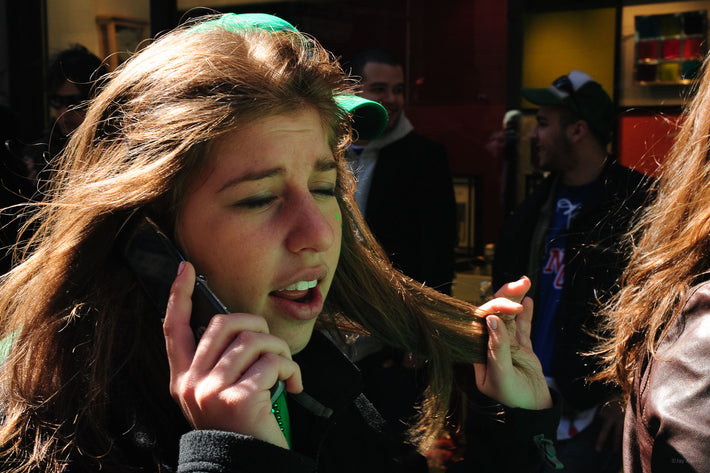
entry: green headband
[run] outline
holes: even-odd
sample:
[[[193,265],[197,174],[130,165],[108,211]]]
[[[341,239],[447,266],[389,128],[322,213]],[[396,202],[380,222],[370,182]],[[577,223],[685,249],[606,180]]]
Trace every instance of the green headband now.
[[[292,24],[278,17],[272,15],[259,13],[249,13],[243,14],[227,13],[219,16],[218,18],[201,23],[192,28],[197,31],[214,26],[219,27],[231,32],[239,33],[255,29],[259,29],[267,31],[275,32],[287,30],[294,32],[299,32]]]

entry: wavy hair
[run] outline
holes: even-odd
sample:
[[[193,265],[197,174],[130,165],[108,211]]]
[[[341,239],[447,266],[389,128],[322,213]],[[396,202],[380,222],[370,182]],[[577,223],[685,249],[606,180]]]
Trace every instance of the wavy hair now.
[[[628,397],[631,390],[636,369],[646,356],[654,356],[658,342],[679,313],[691,287],[710,270],[710,122],[710,55],[703,64],[702,80],[692,102],[683,113],[682,126],[672,149],[662,168],[661,174],[655,188],[656,196],[652,204],[647,207],[628,236],[634,251],[621,280],[621,289],[604,309],[606,339],[598,349],[605,362],[605,368],[595,378],[617,383]]]
[[[35,229],[18,256],[19,264],[3,278],[0,288],[0,337],[14,344],[0,372],[0,399],[5,418],[0,430],[0,459],[11,471],[61,471],[69,462],[112,471],[126,468],[117,437],[131,436],[144,413],[157,420],[145,428],[152,434],[145,454],[170,459],[178,445],[162,445],[160,439],[171,439],[189,427],[171,420],[182,417],[167,391],[169,372],[160,321],[112,246],[118,230],[132,210],[146,206],[160,217],[163,228],[171,228],[188,179],[200,170],[212,140],[253,120],[310,106],[317,110],[331,132],[331,144],[339,167],[336,196],[343,212],[343,241],[339,264],[321,322],[370,333],[389,344],[427,359],[430,379],[419,423],[412,428],[413,438],[425,449],[441,431],[447,419],[452,391],[457,390],[453,381],[453,364],[485,361],[487,335],[475,307],[440,294],[394,271],[359,214],[353,196],[354,183],[342,157],[351,137],[350,120],[334,102],[333,95],[351,91],[352,85],[337,63],[315,40],[297,32],[229,31],[224,28],[186,25],[160,37],[113,73],[110,81],[89,106],[87,117],[55,164],[54,178],[45,200],[37,205],[28,228]],[[142,398],[124,420],[117,420],[111,406],[133,396]]]

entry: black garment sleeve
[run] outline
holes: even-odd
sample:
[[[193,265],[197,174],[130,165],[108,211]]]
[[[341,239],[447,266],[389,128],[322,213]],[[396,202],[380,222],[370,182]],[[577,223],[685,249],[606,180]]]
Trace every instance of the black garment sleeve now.
[[[314,460],[295,452],[261,441],[249,436],[229,432],[209,430],[194,430],[183,435],[180,441],[180,448],[178,468],[178,473],[236,473],[257,472],[261,473],[276,472],[311,473],[316,471],[317,466]]]

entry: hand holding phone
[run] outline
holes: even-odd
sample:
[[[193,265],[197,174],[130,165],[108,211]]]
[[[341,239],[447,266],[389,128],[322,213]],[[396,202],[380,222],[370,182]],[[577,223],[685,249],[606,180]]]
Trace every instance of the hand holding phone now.
[[[140,211],[132,213],[119,231],[116,243],[126,264],[130,268],[156,309],[156,314],[162,318],[165,314],[172,284],[178,271],[179,264],[186,260],[170,239],[151,218]],[[214,314],[226,314],[231,313],[210,289],[204,277],[197,275],[192,297],[192,313],[189,321],[196,340],[199,340]],[[280,380],[270,389],[272,402],[279,398],[285,387],[284,382]]]
[[[163,326],[170,369],[170,393],[193,428],[229,431],[251,436],[288,449],[285,436],[272,410],[272,403],[268,391],[277,379],[284,379],[290,393],[296,393],[303,390],[299,365],[291,359],[290,347],[284,340],[269,333],[269,327],[264,317],[247,313],[221,315],[209,325],[199,344],[195,344],[189,323],[195,272],[191,264],[184,262],[172,286],[169,306],[166,312]]]

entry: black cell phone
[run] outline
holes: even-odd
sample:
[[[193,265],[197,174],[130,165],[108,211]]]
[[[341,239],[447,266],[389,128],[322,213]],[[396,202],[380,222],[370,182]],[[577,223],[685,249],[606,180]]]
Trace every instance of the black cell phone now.
[[[177,274],[179,264],[185,259],[169,238],[150,217],[140,214],[134,214],[124,225],[119,233],[118,244],[124,260],[135,276],[154,306],[160,317],[164,317],[166,310],[171,286]],[[212,316],[218,313],[225,314],[230,312],[210,289],[202,276],[197,276],[193,296],[193,307],[190,323],[196,338],[198,340],[206,328]]]
[[[162,320],[166,311],[171,286],[177,274],[179,263],[186,260],[171,240],[150,217],[139,211],[131,215],[120,229],[117,238],[117,246],[124,261],[131,270],[153,304],[157,314]],[[196,339],[199,340],[214,314],[229,314],[229,310],[210,289],[204,277],[197,275],[192,298],[192,311],[190,324]],[[272,403],[279,397],[284,388],[284,382],[280,380],[271,389]]]

